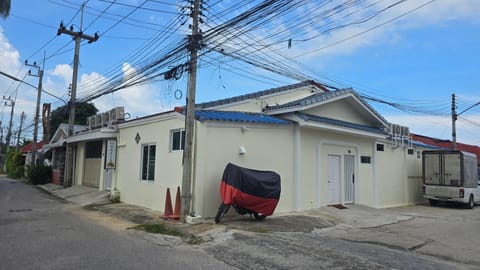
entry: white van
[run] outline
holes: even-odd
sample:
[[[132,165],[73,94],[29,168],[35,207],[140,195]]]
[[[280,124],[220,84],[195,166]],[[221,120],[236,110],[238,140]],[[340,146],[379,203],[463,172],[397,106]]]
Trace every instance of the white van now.
[[[480,203],[480,191],[477,161],[477,157],[473,154],[465,152],[450,150],[432,150],[422,152],[423,172],[423,186],[422,191],[426,199],[428,199],[431,205],[436,205],[440,201],[460,202],[466,204],[471,210],[475,205],[475,203]]]

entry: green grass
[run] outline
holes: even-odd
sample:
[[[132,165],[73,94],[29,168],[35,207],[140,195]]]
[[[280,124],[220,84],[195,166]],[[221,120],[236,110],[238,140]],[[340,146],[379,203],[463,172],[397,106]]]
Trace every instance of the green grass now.
[[[160,234],[168,235],[172,236],[181,237],[186,243],[194,245],[200,244],[204,242],[204,240],[200,237],[191,234],[185,233],[177,229],[168,227],[163,224],[157,224],[142,224],[131,228],[129,229],[141,230],[149,233]]]

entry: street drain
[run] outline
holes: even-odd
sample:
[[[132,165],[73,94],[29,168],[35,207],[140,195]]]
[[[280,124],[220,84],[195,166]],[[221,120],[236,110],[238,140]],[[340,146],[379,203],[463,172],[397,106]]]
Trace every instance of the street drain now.
[[[33,210],[31,209],[11,209],[8,211],[12,213],[25,212],[29,212]]]

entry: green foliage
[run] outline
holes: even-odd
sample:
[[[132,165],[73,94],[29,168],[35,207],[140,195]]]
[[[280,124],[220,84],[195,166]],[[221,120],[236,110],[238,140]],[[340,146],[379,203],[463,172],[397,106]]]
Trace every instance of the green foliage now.
[[[42,185],[50,182],[51,180],[52,170],[50,166],[46,166],[42,164],[38,164],[38,165],[30,167],[28,171],[28,178],[30,182],[31,183],[35,185]]]
[[[4,19],[6,19],[9,15],[9,14],[11,7],[11,0],[0,0],[0,16]]]
[[[86,125],[87,121],[87,117],[97,114],[98,110],[92,103],[88,103],[84,102],[80,103],[76,103],[75,110],[75,125]],[[63,106],[59,107],[52,111],[51,114],[50,127],[51,125],[52,135],[56,131],[61,123],[68,123],[69,115],[69,108],[68,104]]]
[[[20,178],[24,176],[24,167],[25,159],[21,154],[20,152],[13,149],[8,151],[6,159],[6,165],[7,173],[8,177],[13,178]]]

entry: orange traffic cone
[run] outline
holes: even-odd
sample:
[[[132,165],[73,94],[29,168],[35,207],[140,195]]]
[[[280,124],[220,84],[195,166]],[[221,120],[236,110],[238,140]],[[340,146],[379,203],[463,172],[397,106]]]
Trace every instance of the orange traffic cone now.
[[[180,187],[177,187],[176,198],[175,203],[175,207],[174,212],[170,217],[170,218],[175,219],[179,219],[181,214],[181,204],[180,191]]]
[[[163,218],[168,219],[173,214],[171,198],[170,192],[169,188],[167,188],[166,195],[165,204],[165,208]]]

